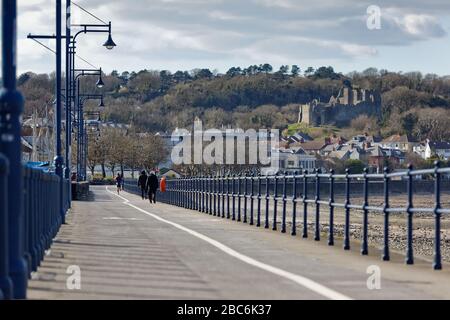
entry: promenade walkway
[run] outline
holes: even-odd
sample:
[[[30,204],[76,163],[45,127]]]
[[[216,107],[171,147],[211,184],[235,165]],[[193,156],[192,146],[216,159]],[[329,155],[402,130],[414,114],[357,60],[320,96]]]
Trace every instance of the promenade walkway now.
[[[324,241],[320,243],[274,232],[188,210],[162,204],[152,205],[134,195],[122,193],[120,197],[113,192],[114,188],[94,187],[91,202],[75,202],[72,210],[41,267],[30,282],[28,295],[30,299],[347,299],[450,299],[450,267],[444,264],[444,270],[439,272],[431,270],[429,261],[419,261],[413,266],[404,265],[402,256],[394,254],[391,262],[381,262],[378,250],[372,249],[369,257],[360,256],[356,245],[354,251],[345,252],[340,248],[329,248]],[[381,271],[381,290],[369,290],[367,286],[367,268],[374,265],[379,266]],[[81,290],[69,290],[66,285],[69,266],[78,266],[81,271]]]

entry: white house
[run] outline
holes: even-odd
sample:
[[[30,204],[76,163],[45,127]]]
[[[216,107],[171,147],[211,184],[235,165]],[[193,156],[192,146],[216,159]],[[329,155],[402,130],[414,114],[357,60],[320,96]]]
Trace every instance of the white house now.
[[[425,147],[424,158],[427,160],[435,156],[439,157],[439,158],[444,160],[447,161],[450,159],[450,143],[448,142],[440,142],[427,140]]]

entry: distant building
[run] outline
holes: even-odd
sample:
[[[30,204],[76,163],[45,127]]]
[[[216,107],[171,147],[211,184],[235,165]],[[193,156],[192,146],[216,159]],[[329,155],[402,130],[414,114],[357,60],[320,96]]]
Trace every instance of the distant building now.
[[[329,140],[315,140],[313,141],[308,141],[303,143],[299,143],[291,144],[290,146],[291,148],[300,147],[307,153],[310,154],[320,154],[323,149],[327,146],[329,145]]]
[[[289,143],[304,143],[309,141],[313,141],[313,137],[312,139],[308,134],[299,132],[296,134],[285,138],[284,141],[288,142]]]
[[[343,161],[349,160],[351,153],[349,150],[337,150],[330,152],[328,155],[329,158],[336,159]]]
[[[275,174],[281,172],[292,172],[304,170],[312,170],[316,168],[316,164],[317,158],[313,155],[308,154],[300,147],[287,149],[283,148],[273,149],[271,155],[276,158],[278,163],[272,163],[272,167],[267,167],[261,168],[261,174],[266,175]]]
[[[443,142],[433,141],[427,140],[425,145],[424,158],[425,159],[427,160],[434,157],[437,157],[441,159],[446,161],[450,160],[450,143],[448,142]]]
[[[381,143],[382,148],[387,149],[392,149],[399,150],[405,152],[413,152],[414,148],[420,143],[414,141],[406,135],[393,135],[383,140]]]
[[[367,158],[368,167],[375,168],[377,173],[381,173],[382,172],[385,165],[385,154],[383,150],[380,146],[376,146],[370,149],[370,153]]]
[[[361,89],[352,85],[350,81],[346,80],[342,88],[337,96],[332,96],[327,104],[316,99],[309,103],[300,106],[299,122],[312,126],[332,125],[343,126],[347,125],[354,119],[361,115],[375,116],[378,117],[381,115],[381,96],[379,92],[372,90]]]
[[[207,146],[214,137],[222,136],[223,142],[225,146],[229,143],[233,141],[247,141],[247,143],[268,143],[267,156],[270,157],[270,144],[275,137],[274,133],[270,132],[270,130],[264,131],[258,131],[254,132],[254,135],[241,129],[224,128],[220,129],[213,129],[200,132],[205,140],[202,142],[203,146]],[[164,142],[168,151],[168,157],[164,162],[160,164],[160,167],[172,168],[173,164],[171,154],[174,147],[186,140],[193,139],[193,131],[188,131],[176,128],[172,134],[166,133],[156,133],[155,135],[161,138]],[[197,118],[195,121],[197,125],[201,126],[201,121]],[[279,146],[281,141],[275,140],[275,145]]]

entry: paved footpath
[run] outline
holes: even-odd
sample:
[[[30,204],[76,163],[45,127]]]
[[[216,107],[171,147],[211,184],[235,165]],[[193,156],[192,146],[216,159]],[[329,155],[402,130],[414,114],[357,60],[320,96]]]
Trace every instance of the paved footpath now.
[[[420,261],[414,266],[403,265],[403,257],[394,254],[392,262],[380,262],[379,249],[372,249],[370,257],[359,256],[357,243],[352,251],[344,252],[338,243],[336,247],[327,247],[326,241],[316,242],[274,232],[188,210],[162,204],[152,205],[134,195],[122,192],[121,197],[104,187],[93,187],[94,202],[75,202],[71,213],[42,265],[29,284],[29,299],[36,299],[450,299],[450,265],[444,265],[444,271],[438,272],[431,270],[430,261]],[[369,290],[367,286],[367,268],[374,265],[379,266],[381,271],[381,290]],[[68,270],[69,266],[79,266],[81,273],[81,290],[67,290]]]

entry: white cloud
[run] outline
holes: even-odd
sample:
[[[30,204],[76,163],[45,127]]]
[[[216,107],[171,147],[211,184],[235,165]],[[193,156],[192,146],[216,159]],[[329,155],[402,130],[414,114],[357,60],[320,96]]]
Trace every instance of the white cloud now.
[[[414,36],[423,38],[438,37],[445,35],[445,31],[439,23],[439,22],[435,17],[427,15],[409,14],[401,19],[399,23],[401,27],[403,27],[406,32]]]
[[[370,0],[255,0],[249,1],[233,0],[126,0],[113,2],[104,0],[77,0],[80,4],[106,21],[112,20],[113,26],[113,37],[119,46],[111,52],[106,52],[101,45],[106,35],[83,35],[79,37],[78,52],[96,65],[102,65],[106,70],[119,69],[163,69],[175,66],[184,69],[195,67],[223,68],[233,64],[239,65],[264,63],[281,64],[299,64],[308,65],[314,61],[342,61],[346,63],[362,57],[368,58],[377,57],[383,47],[413,46],[417,43],[435,39],[443,39],[447,34],[442,22],[450,16],[450,0],[409,1],[395,0],[377,0],[378,4],[382,9],[382,29],[374,33],[366,28],[366,8],[374,2]],[[28,32],[54,34],[54,7],[48,5],[48,0],[19,1],[19,55],[20,71],[31,70],[53,70],[53,63],[37,44],[25,39]],[[88,24],[96,21],[73,7],[73,13]]]

